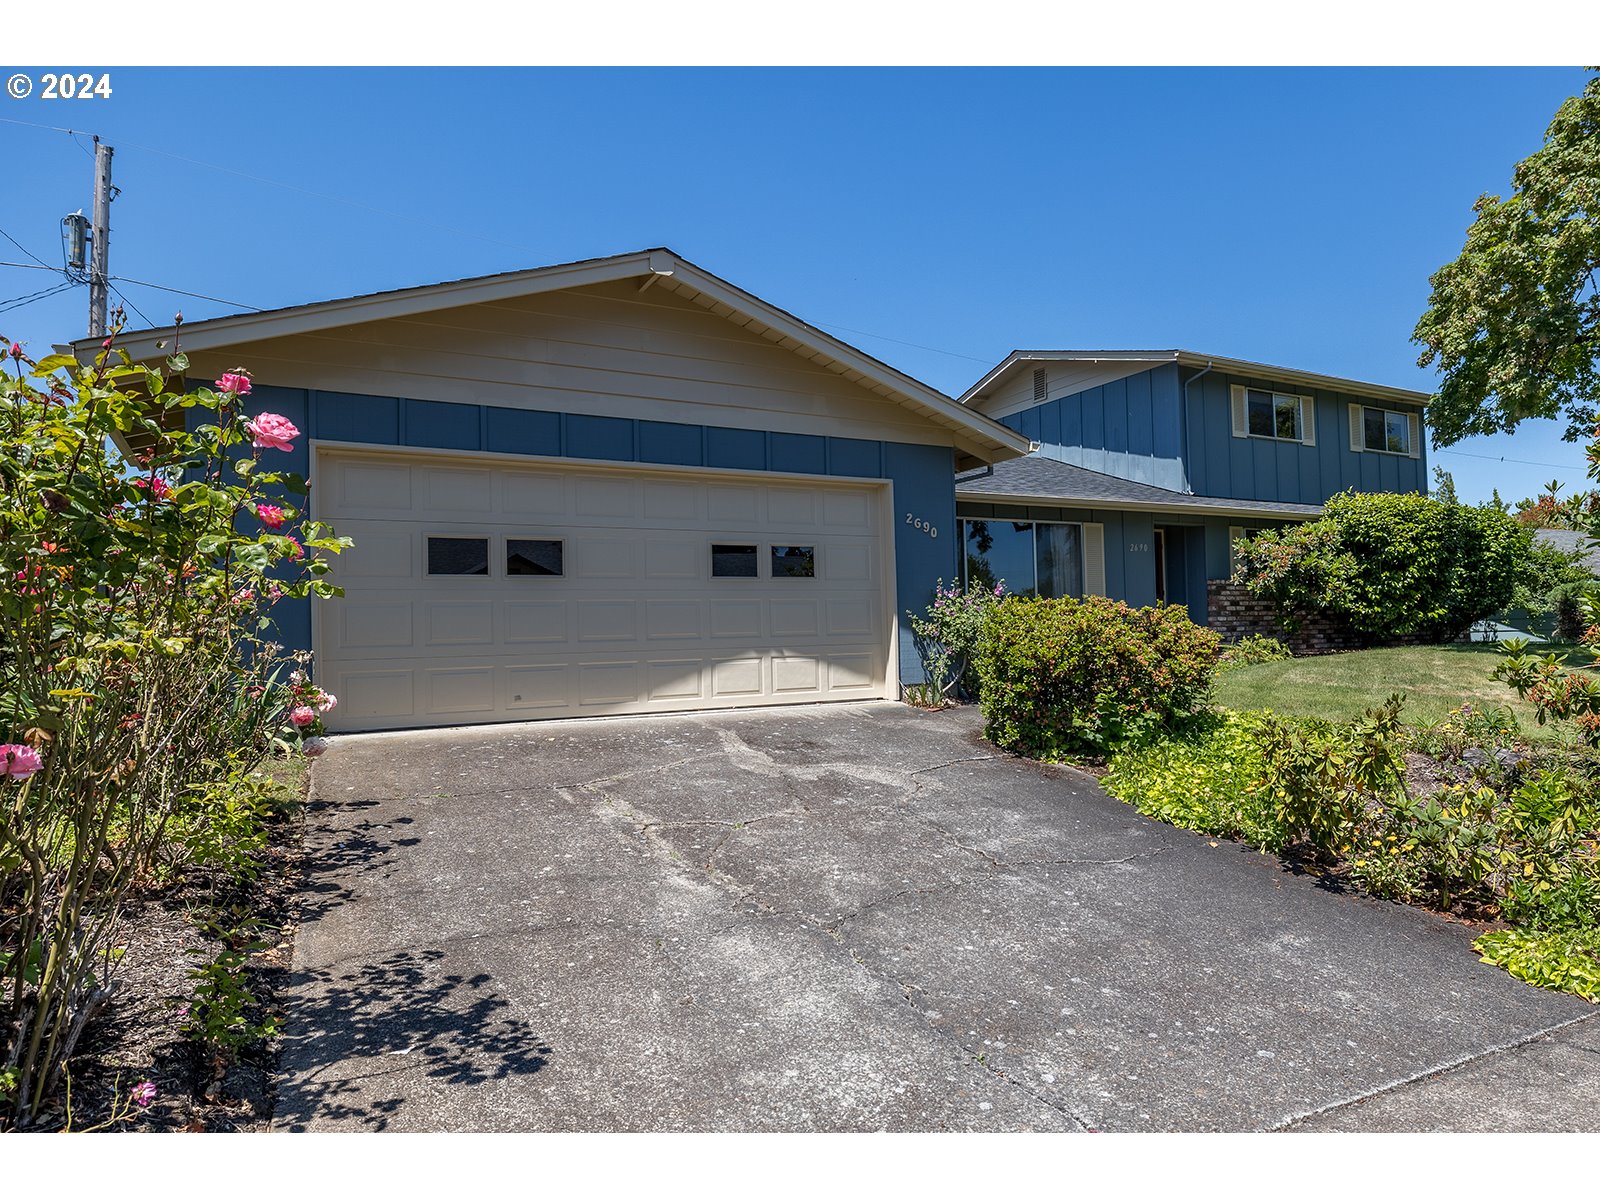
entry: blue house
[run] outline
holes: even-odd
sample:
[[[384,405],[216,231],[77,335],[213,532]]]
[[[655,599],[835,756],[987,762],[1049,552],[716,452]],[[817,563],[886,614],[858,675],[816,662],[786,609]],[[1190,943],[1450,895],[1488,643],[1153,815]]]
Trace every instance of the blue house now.
[[[1427,492],[1424,393],[1181,350],[1156,351],[1013,351],[959,399],[1037,444],[1029,456],[958,474],[956,490],[966,578],[986,582],[1004,579],[1010,591],[1045,595],[1104,594],[1138,605],[1184,603],[1196,622],[1207,622],[1208,582],[1232,576],[1232,543],[1252,532],[1318,516],[1326,499],[1341,491]]]

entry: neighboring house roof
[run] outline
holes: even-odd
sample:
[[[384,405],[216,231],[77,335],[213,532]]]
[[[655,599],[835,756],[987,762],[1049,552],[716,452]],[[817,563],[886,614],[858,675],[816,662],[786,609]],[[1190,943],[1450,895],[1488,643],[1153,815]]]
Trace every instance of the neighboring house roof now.
[[[1579,554],[1582,565],[1595,574],[1600,575],[1600,543],[1596,543],[1584,532],[1573,530],[1541,528],[1533,531],[1534,541],[1550,545],[1564,552]]]
[[[1376,398],[1425,405],[1432,397],[1427,393],[1300,370],[1184,350],[1015,350],[958,398],[965,405],[989,393],[998,382],[1019,364],[1045,362],[1126,363],[1148,363],[1153,366],[1171,362],[1198,368],[1210,368],[1221,372],[1260,377]]]
[[[641,290],[653,286],[677,293],[700,306],[950,430],[958,448],[980,462],[992,462],[1027,454],[1031,441],[948,396],[691,263],[667,248],[655,249],[236,315],[184,324],[181,343],[186,352],[222,348],[265,339],[629,279],[639,279]],[[177,331],[171,326],[123,333],[117,342],[136,362],[160,359]],[[71,351],[81,358],[99,352],[100,339],[86,338],[71,343]]]
[[[1129,509],[1145,511],[1186,511],[1223,516],[1311,519],[1322,515],[1322,506],[1304,504],[1190,495],[1098,472],[1037,455],[996,464],[992,470],[976,475],[957,476],[957,500],[1004,503],[1060,504],[1066,506]]]

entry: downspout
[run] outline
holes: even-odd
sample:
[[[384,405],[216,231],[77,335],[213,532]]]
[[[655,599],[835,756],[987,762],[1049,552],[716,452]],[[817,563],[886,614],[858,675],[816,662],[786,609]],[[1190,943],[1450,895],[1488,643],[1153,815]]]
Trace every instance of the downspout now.
[[[1213,370],[1215,360],[1208,360],[1207,366],[1183,383],[1183,409],[1181,414],[1183,429],[1185,476],[1185,494],[1194,494],[1190,477],[1190,465],[1193,461],[1192,440],[1192,428],[1189,417],[1189,386]]]

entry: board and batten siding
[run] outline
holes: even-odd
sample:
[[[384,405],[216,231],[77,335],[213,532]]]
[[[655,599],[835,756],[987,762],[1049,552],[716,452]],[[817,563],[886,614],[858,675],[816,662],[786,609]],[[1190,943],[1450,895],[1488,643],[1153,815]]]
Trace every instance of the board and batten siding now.
[[[1364,399],[1356,395],[1212,371],[1202,376],[1185,368],[1190,447],[1189,480],[1195,494],[1236,499],[1317,504],[1350,487],[1362,492],[1427,492],[1426,430],[1418,419],[1419,440],[1417,456],[1351,450],[1349,405],[1356,404],[1418,414],[1416,406]],[[1236,386],[1311,397],[1316,422],[1315,445],[1234,436],[1232,398]]]
[[[1137,370],[1106,370],[1107,378],[1083,390],[1062,392],[1084,381],[1083,363],[1042,363],[1037,369],[1046,371],[1047,401],[1007,413],[1002,405],[989,408],[1007,426],[1041,444],[1038,454],[1092,470],[1177,491],[1185,489],[1177,369],[1175,363]],[[1031,389],[1032,371],[1020,372]]]
[[[838,436],[904,444],[951,444],[939,424],[705,308],[659,287],[641,292],[636,281],[623,281],[255,341],[224,349],[191,352],[192,377],[207,379],[243,363],[260,379],[282,386],[364,395],[624,419],[649,419],[669,408],[676,422],[714,427],[800,433],[827,431]]]

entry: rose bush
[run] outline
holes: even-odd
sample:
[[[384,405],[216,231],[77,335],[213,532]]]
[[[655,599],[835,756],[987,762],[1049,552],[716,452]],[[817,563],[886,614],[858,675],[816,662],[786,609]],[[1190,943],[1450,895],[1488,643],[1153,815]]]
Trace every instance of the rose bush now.
[[[5,765],[0,787],[0,1126],[37,1124],[81,1033],[113,989],[119,913],[128,889],[154,869],[175,826],[193,817],[232,775],[258,764],[274,745],[303,736],[284,722],[288,709],[323,696],[281,679],[289,662],[273,638],[272,606],[284,599],[339,594],[325,577],[329,556],[349,544],[303,516],[304,480],[277,469],[270,456],[291,447],[298,431],[280,415],[244,416],[249,374],[231,371],[211,387],[188,388],[182,378],[188,360],[174,352],[167,374],[130,361],[107,342],[88,367],[62,355],[32,362],[15,346],[0,384],[0,755]],[[136,462],[125,461],[111,443],[140,447]]]

